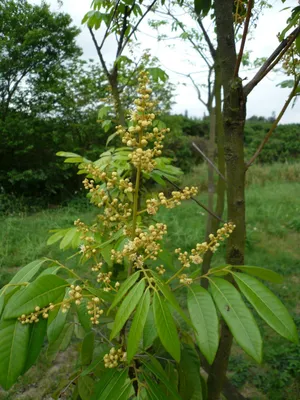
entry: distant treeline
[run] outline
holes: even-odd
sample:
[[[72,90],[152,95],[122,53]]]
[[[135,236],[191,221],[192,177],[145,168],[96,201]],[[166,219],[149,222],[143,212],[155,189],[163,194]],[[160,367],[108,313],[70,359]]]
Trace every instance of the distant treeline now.
[[[59,203],[73,196],[76,191],[80,190],[82,177],[77,175],[75,166],[63,163],[63,159],[55,155],[60,150],[75,152],[92,160],[96,160],[105,149],[107,137],[111,132],[105,133],[100,124],[96,122],[96,113],[90,113],[88,118],[77,121],[67,121],[62,118],[41,118],[12,110],[2,125],[0,140],[0,199],[2,203],[0,209],[6,208],[3,203],[6,196],[22,197],[31,204],[40,204]],[[205,152],[209,131],[209,122],[208,118],[200,119],[194,119],[179,115],[164,115],[159,118],[172,130],[165,142],[164,155],[172,157],[175,165],[187,172],[195,165],[202,162],[201,156],[192,148],[192,142],[196,142]],[[265,147],[259,158],[260,163],[283,162],[296,160],[300,153],[300,124],[279,125],[272,137]],[[269,129],[272,122],[261,117],[253,117],[246,123],[245,132],[246,152],[247,158],[255,151]]]

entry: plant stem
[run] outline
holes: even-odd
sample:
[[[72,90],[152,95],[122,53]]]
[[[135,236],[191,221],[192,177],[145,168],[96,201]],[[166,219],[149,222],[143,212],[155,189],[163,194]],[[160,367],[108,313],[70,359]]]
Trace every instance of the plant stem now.
[[[136,178],[134,192],[133,216],[132,225],[132,239],[136,238],[135,237],[135,233],[137,224],[138,211],[139,199],[139,194],[141,175],[141,164],[139,164],[136,169]],[[141,148],[142,131],[139,134],[139,146],[137,147]],[[132,265],[130,265],[128,269],[128,276],[130,276],[132,272]]]

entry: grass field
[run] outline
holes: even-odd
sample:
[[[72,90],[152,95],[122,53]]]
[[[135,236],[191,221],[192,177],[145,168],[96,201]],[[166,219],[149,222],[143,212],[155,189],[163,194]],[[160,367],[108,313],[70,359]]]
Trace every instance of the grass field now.
[[[246,264],[270,268],[285,276],[284,285],[270,285],[271,289],[280,297],[293,316],[300,330],[300,182],[300,164],[293,167],[287,165],[268,167],[253,167],[247,189],[247,231]],[[288,343],[276,335],[262,323],[259,324],[264,335],[264,361],[261,367],[257,365],[235,345],[230,362],[230,376],[235,385],[251,400],[300,400],[300,346]],[[5,284],[19,267],[42,256],[64,259],[67,254],[62,254],[56,245],[48,247],[46,242],[50,229],[69,226],[79,217],[83,220],[90,220],[95,212],[87,206],[76,207],[73,205],[62,209],[48,210],[31,215],[0,217],[0,284]],[[202,209],[193,202],[186,202],[178,209],[161,211],[156,219],[166,222],[169,229],[168,246],[173,248],[178,247],[189,249],[204,238],[205,220],[206,215]],[[0,394],[0,399],[47,399],[48,387],[52,377],[64,372],[63,359],[57,365],[47,381],[47,388],[42,397],[32,386],[45,372],[45,367],[30,372],[7,394]],[[184,184],[196,184],[200,174],[202,180],[201,187],[205,188],[204,168],[200,167],[184,178]],[[223,263],[224,247],[214,258],[214,264]],[[206,202],[206,196],[204,192],[200,197],[201,201]]]

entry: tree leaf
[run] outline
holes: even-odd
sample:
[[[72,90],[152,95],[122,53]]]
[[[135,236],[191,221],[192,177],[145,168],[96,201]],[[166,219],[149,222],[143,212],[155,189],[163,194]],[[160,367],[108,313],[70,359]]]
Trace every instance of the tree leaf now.
[[[47,335],[49,343],[51,343],[55,341],[59,336],[65,325],[69,311],[68,309],[67,312],[63,312],[63,308],[61,305],[59,308],[54,309],[54,310],[49,312],[48,323],[47,331]]]
[[[0,367],[0,384],[6,391],[15,383],[17,379],[23,372],[28,352],[28,347],[30,332],[30,324],[22,324],[17,320],[12,320],[8,321],[0,321],[0,352],[1,356]]]
[[[248,273],[248,274],[256,276],[264,280],[266,280],[275,283],[282,283],[283,281],[283,277],[277,273],[271,270],[260,267],[252,266],[236,266],[236,268],[237,268]]]
[[[299,53],[300,55],[300,35],[298,35],[295,41],[295,43],[297,50]]]
[[[48,347],[47,353],[47,357],[51,362],[54,361],[59,352],[63,351],[68,347],[72,337],[74,330],[74,323],[70,323],[65,325],[59,336],[56,340],[55,342],[51,343]]]
[[[145,324],[143,334],[143,348],[146,349],[152,346],[152,345],[154,341],[157,337],[158,336],[157,331],[155,325],[153,311],[151,306],[149,310],[147,318]]]
[[[57,156],[64,157],[81,157],[81,156],[75,153],[69,152],[60,151],[56,153]]]
[[[91,319],[90,321],[90,316],[87,312],[87,306],[88,300],[85,298],[83,298],[80,304],[81,305],[76,305],[77,315],[78,315],[78,319],[81,325],[86,332],[88,332],[91,330],[92,326]]]
[[[260,363],[262,359],[262,341],[260,333],[255,320],[252,314],[245,304],[240,294],[234,286],[223,278],[211,278],[210,283],[211,291],[215,302],[230,330],[237,342],[245,351],[248,354]]]
[[[95,383],[95,381],[89,376],[80,376],[78,382],[78,390],[81,400],[90,400],[94,389]]]
[[[72,245],[72,241],[77,232],[77,228],[75,227],[71,228],[70,228],[64,236],[60,244],[60,249],[65,250]]]
[[[28,264],[19,270],[14,276],[9,283],[11,284],[15,284],[19,283],[28,282],[34,277],[41,267],[47,260],[48,259],[40,259],[32,262]]]
[[[54,275],[59,271],[61,267],[59,266],[51,266],[53,267],[49,267],[42,271],[39,275],[40,276],[48,275],[52,275],[52,274]]]
[[[180,357],[180,343],[176,327],[173,318],[169,309],[165,302],[157,292],[155,292],[153,300],[153,306],[155,323],[159,338],[160,338],[161,342],[169,354],[179,363]]]
[[[196,330],[196,339],[201,351],[206,358],[210,365],[213,362],[218,348],[219,340],[219,324],[216,309],[213,301],[208,291],[203,288],[199,285],[191,285],[189,287],[187,303],[192,322]]]
[[[122,299],[131,287],[132,287],[139,277],[140,273],[140,271],[136,271],[133,275],[131,275],[128,279],[123,282],[118,291],[111,306],[108,311],[108,314],[111,310],[111,309],[115,307]]]
[[[65,289],[69,284],[63,279],[54,275],[47,275],[39,277],[33,282],[28,285],[25,289],[14,294],[10,299],[4,311],[4,319],[15,318],[23,314],[28,314],[34,311],[35,307],[38,306],[42,308],[46,306],[51,302],[58,301],[64,297]]]
[[[200,362],[196,352],[194,348],[190,345],[184,344],[181,354],[181,358],[178,369],[179,379],[179,392],[183,400],[203,400],[202,391],[202,382],[200,372]]]
[[[211,0],[194,0],[194,6],[196,14],[199,15],[202,13],[203,16],[206,16],[208,13],[211,7]]]
[[[67,232],[68,232],[69,228],[65,229],[61,229],[56,232],[48,238],[47,243],[49,246],[55,243],[64,237]]]
[[[287,310],[281,302],[268,288],[255,278],[242,273],[233,273],[235,279],[241,291],[247,299],[253,306],[262,319],[281,336],[293,342],[298,343],[298,336],[297,329],[292,319]]]
[[[176,389],[171,383],[169,380],[168,376],[164,370],[163,369],[161,365],[153,356],[149,355],[149,359],[145,360],[142,359],[141,362],[145,365],[143,366],[156,376],[159,380],[168,390],[172,396],[172,399],[182,400],[178,393]]]
[[[166,399],[165,394],[162,390],[160,386],[155,383],[146,373],[144,376],[147,385],[146,389],[149,395],[151,400],[164,400]]]
[[[183,319],[190,327],[193,327],[193,325],[189,318],[186,315],[178,303],[177,299],[171,291],[168,285],[162,282],[161,280],[157,279],[156,282],[158,284],[159,288],[166,299],[174,309]]]
[[[29,342],[28,347],[28,354],[25,365],[23,373],[24,373],[32,367],[36,362],[38,358],[43,347],[46,335],[47,327],[47,319],[43,319],[36,323],[33,324],[31,329]]]
[[[150,294],[149,290],[146,290],[139,304],[135,313],[128,337],[127,346],[127,359],[129,363],[134,356],[138,348],[140,340],[142,336],[146,320],[148,315],[150,304]]]
[[[94,353],[97,353],[93,360],[91,364],[83,370],[81,374],[82,376],[86,376],[87,375],[98,367],[102,365],[104,369],[104,363],[103,358],[105,355],[105,354],[109,353],[110,348],[108,344],[104,343],[101,343],[100,345],[96,347]]]
[[[123,388],[126,382],[128,374],[128,369],[126,368],[121,371],[116,369],[109,369],[102,374],[100,381],[96,384],[94,394],[90,400],[108,400],[117,399],[121,389]]]
[[[141,280],[140,282],[135,285],[127,295],[121,305],[116,315],[112,331],[110,337],[111,340],[117,335],[124,325],[137,305],[144,291],[145,287],[145,280]]]
[[[93,331],[91,331],[86,334],[83,340],[81,348],[81,364],[84,365],[88,365],[91,363],[93,356],[95,339],[95,335]]]

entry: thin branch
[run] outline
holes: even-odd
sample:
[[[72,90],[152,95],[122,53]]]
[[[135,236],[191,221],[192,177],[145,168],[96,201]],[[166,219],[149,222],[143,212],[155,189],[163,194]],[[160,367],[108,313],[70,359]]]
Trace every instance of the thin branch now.
[[[210,210],[203,204],[196,199],[195,197],[191,197],[191,201],[192,200],[201,207],[208,213],[212,216],[218,220],[223,223],[226,223],[220,217],[215,214]],[[162,175],[162,177],[178,190],[182,192],[182,189],[177,185],[166,177],[167,176]]]
[[[202,99],[200,90],[198,86],[195,82],[191,75],[189,75],[191,74],[187,75],[190,79],[192,81],[193,85],[195,88],[197,92],[198,99],[208,110],[208,104]]]
[[[246,165],[246,170],[252,165],[255,160],[259,155],[270,138],[272,134],[276,128],[281,119],[290,103],[295,95],[296,95],[296,91],[298,87],[300,80],[300,76],[294,81],[294,86],[288,98],[279,114],[276,119],[273,123],[269,131],[266,135],[265,137],[258,148],[255,153]]]
[[[242,59],[243,54],[249,27],[250,19],[251,19],[251,15],[254,4],[254,0],[248,0],[247,11],[244,27],[241,44],[239,53],[236,62],[234,73],[234,77],[238,77],[239,70]]]
[[[134,33],[135,33],[138,28],[138,27],[147,14],[148,14],[153,7],[157,1],[158,0],[153,0],[153,1],[142,16],[141,17],[133,28],[131,32],[126,39],[121,49],[120,53],[121,55],[123,51],[129,41]]]
[[[202,23],[202,21],[200,17],[198,17],[197,21],[201,29],[208,46],[212,57],[215,61],[216,54],[216,51],[211,41],[207,32]]]
[[[197,150],[208,163],[217,173],[223,180],[223,181],[227,183],[226,179],[225,178],[223,175],[215,165],[205,154],[193,141],[192,143],[193,147]]]
[[[116,14],[118,6],[119,6],[120,0],[117,0],[116,3],[114,10],[107,26],[106,32],[105,33],[103,37],[103,39],[99,47],[100,51],[101,50],[103,46],[108,35],[109,30],[112,22]]]
[[[191,35],[187,32],[183,26],[183,24],[169,11],[168,10],[168,15],[170,15],[178,24],[182,31],[188,35],[187,37],[188,41],[192,44],[193,47],[198,53],[207,65],[210,69],[211,67],[211,65],[207,59],[207,58],[200,49],[199,47],[194,41],[191,37]]]
[[[279,60],[286,52],[293,42],[297,37],[300,33],[300,25],[285,39],[283,40],[271,55],[265,62],[259,70],[254,77],[244,88],[244,93],[247,97],[253,89],[263,78],[266,74],[270,72]],[[276,62],[275,64],[274,59]]]
[[[109,72],[104,59],[102,55],[101,50],[98,44],[93,31],[92,28],[89,27],[89,31],[91,35],[93,41],[98,55],[100,60],[100,62],[109,81],[111,79],[111,75],[110,72]]]
[[[116,55],[116,59],[122,54],[123,48],[123,42],[125,35],[125,33],[128,27],[127,22],[127,17],[130,16],[130,15],[132,8],[130,10],[128,6],[125,6],[125,10],[123,18],[122,29],[120,33],[118,44],[117,52]]]

